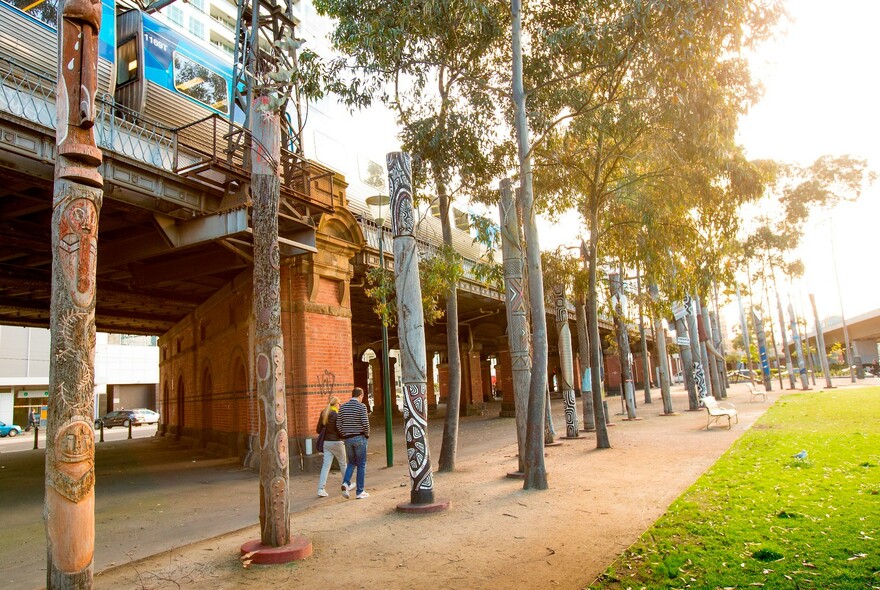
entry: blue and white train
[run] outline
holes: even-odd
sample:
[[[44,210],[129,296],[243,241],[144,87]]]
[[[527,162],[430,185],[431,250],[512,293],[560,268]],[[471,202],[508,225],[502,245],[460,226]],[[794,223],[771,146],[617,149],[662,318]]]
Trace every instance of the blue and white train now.
[[[152,120],[173,128],[192,122],[212,113],[228,117],[232,109],[232,59],[220,56],[207,42],[200,42],[184,35],[152,16],[136,9],[117,12],[116,0],[102,0],[102,23],[99,39],[98,93],[112,95],[116,102]],[[57,11],[60,0],[0,0],[0,54],[24,66],[54,78],[57,74]]]

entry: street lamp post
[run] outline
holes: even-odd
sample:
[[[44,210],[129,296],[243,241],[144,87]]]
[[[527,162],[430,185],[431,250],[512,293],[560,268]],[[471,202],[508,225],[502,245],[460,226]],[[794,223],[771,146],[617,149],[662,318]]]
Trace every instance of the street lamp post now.
[[[386,453],[387,467],[391,467],[393,463],[392,418],[392,413],[390,387],[390,374],[388,348],[388,333],[384,318],[380,318],[382,322],[381,326],[382,334],[382,359],[383,367],[382,376],[385,423]],[[390,197],[382,195],[367,197],[366,202],[371,216],[376,223],[379,242],[379,259],[380,267],[384,273],[385,268],[384,261],[384,246],[383,225],[389,209]],[[385,304],[385,296],[383,292],[381,303]]]

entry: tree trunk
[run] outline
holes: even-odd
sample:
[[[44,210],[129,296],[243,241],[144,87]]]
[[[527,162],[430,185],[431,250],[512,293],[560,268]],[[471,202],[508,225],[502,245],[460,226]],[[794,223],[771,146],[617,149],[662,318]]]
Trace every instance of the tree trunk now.
[[[715,356],[714,361],[717,367],[719,378],[719,384],[722,399],[726,399],[729,386],[726,371],[726,360],[724,357],[724,349],[720,326],[715,312],[709,312],[709,323],[711,327],[711,338],[718,356]]]
[[[260,452],[260,507],[261,545],[278,547],[290,544],[289,477],[289,445],[283,337],[281,329],[280,280],[280,255],[278,243],[278,211],[280,192],[280,179],[278,175],[278,163],[280,159],[280,123],[278,114],[258,111],[259,105],[268,103],[268,97],[262,96],[254,100],[251,121],[253,135],[251,156],[252,175],[251,179],[254,256],[253,284],[254,350],[258,408]]]
[[[704,397],[709,394],[706,382],[705,366],[703,364],[696,317],[698,313],[698,309],[694,299],[689,296],[686,299],[685,306],[687,310],[687,325],[693,362],[693,370],[695,387],[698,399]],[[699,409],[699,402],[696,407],[690,407],[691,411]]]
[[[507,330],[514,395],[518,450],[518,472],[525,473],[524,463],[529,389],[531,366],[529,351],[529,321],[525,302],[522,247],[519,238],[519,223],[516,205],[509,179],[502,179],[501,184],[500,223],[501,229],[503,265],[506,292]]]
[[[649,359],[649,355],[646,337],[646,333],[644,321],[643,307],[641,299],[641,278],[637,272],[637,289],[639,296],[639,302],[638,306],[639,312],[639,327],[641,343],[644,400],[646,404],[652,404],[651,385],[651,373]]]
[[[461,398],[461,359],[460,352],[457,295],[457,285],[452,285],[447,293],[446,300],[446,315],[448,374],[447,404],[438,470],[442,472],[451,472],[455,470],[459,417],[462,409]],[[436,182],[440,206],[441,223],[444,245],[452,248],[452,234],[450,218],[450,200],[446,192],[446,187],[437,174]]]
[[[597,438],[596,449],[610,449],[611,445],[607,429],[607,419],[602,392],[602,353],[601,339],[599,331],[597,297],[597,260],[598,230],[598,216],[596,210],[592,209],[589,211],[590,245],[588,249],[588,307],[587,311],[590,343],[591,365],[591,383]]]
[[[674,413],[671,397],[670,380],[668,370],[669,365],[665,332],[661,318],[657,317],[654,320],[654,327],[655,343],[659,365],[661,396],[664,408],[664,414],[669,415]],[[659,297],[659,292],[655,284],[649,286],[649,292],[652,300],[656,301]]]
[[[787,368],[790,387],[791,390],[796,388],[792,358],[788,343],[786,324],[783,308],[778,290],[776,290],[775,281],[775,276],[774,278],[774,288],[776,296],[777,307],[780,325],[780,329],[785,360]]]
[[[673,305],[673,315],[675,320],[677,337],[676,342],[678,344],[683,365],[682,370],[686,388],[688,392],[689,410],[694,411],[699,409],[698,394],[694,372],[693,354],[687,324],[687,310],[688,302],[686,300],[680,303],[676,301]]]
[[[84,12],[75,3],[65,2],[60,8],[56,102],[56,158],[51,221],[52,269],[50,315],[50,363],[45,465],[44,515],[47,544],[47,564],[46,585],[48,589],[87,589],[92,587],[95,537],[95,457],[93,424],[96,281],[98,226],[103,197],[103,180],[98,169],[103,157],[96,144],[93,130],[97,79],[97,54],[101,15],[101,3]]]
[[[544,450],[542,427],[545,417],[545,397],[547,393],[547,359],[548,349],[539,240],[533,205],[533,191],[529,142],[522,74],[521,23],[521,0],[512,0],[513,98],[520,169],[522,182],[520,194],[522,202],[524,234],[526,246],[526,256],[533,336],[533,357],[529,397],[529,406],[527,432],[525,489],[548,489],[544,461]]]
[[[817,309],[814,294],[810,293],[809,296],[814,316],[817,344],[817,353],[819,357],[821,367],[825,378],[826,388],[833,388],[827,355],[825,347],[824,336],[822,329],[821,323]]]
[[[789,302],[789,314],[791,322],[791,327],[794,345],[798,360],[799,373],[802,387],[803,390],[809,390],[809,384],[807,376],[803,349],[797,324],[797,319],[794,310],[793,305]]]
[[[752,320],[758,342],[758,346],[761,364],[764,387],[767,392],[772,391],[772,380],[770,370],[770,365],[768,357],[766,339],[763,324],[759,319],[753,309],[751,315]]]
[[[698,303],[699,314],[698,319],[704,329],[701,335],[701,352],[705,364],[708,368],[712,387],[712,394],[718,401],[723,398],[723,389],[715,357],[710,358],[709,353],[709,347],[712,346],[713,336],[709,319],[708,309]]]
[[[584,432],[592,432],[596,430],[592,393],[592,381],[590,365],[590,344],[587,329],[586,303],[581,295],[575,303],[578,339],[578,356],[581,369],[581,387],[584,427]]]
[[[738,284],[736,287],[736,293],[740,318],[740,325],[742,333],[743,343],[745,349],[746,361],[746,366],[748,370],[749,378],[750,382],[754,385],[755,383],[753,371],[753,366],[750,347],[750,338],[746,318]]]
[[[566,438],[579,438],[579,432],[578,419],[574,391],[573,357],[571,333],[568,318],[568,304],[564,285],[553,285],[553,291],[554,295],[556,324],[560,362],[560,388],[562,392],[564,403],[564,412],[566,424]]]
[[[395,266],[395,289],[398,296],[398,329],[401,357],[401,374],[403,385],[403,414],[408,463],[411,481],[411,504],[430,504],[434,502],[433,480],[427,434],[427,359],[425,343],[424,315],[419,277],[418,260],[419,256],[413,231],[415,218],[413,204],[410,157],[407,153],[396,152],[387,154],[387,163],[391,201],[393,242]]]
[[[625,298],[623,290],[623,274],[609,273],[609,282],[612,300],[614,303],[614,321],[618,343],[618,353],[621,369],[621,394],[625,402],[626,411],[628,420],[635,420],[637,417],[634,397],[632,367],[629,359],[631,355],[627,323],[624,316],[623,305]]]

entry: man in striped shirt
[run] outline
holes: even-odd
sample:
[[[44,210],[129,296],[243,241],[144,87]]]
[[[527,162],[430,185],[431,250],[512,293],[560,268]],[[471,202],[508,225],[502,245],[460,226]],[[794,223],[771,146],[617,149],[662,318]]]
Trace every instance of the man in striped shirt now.
[[[355,386],[350,400],[340,406],[337,416],[336,425],[338,431],[344,442],[346,450],[347,465],[342,484],[342,495],[346,498],[350,498],[350,491],[355,487],[350,483],[352,474],[356,466],[357,471],[356,499],[363,499],[369,496],[364,487],[367,452],[367,443],[370,432],[370,427],[366,407],[360,400],[364,395],[363,389]]]

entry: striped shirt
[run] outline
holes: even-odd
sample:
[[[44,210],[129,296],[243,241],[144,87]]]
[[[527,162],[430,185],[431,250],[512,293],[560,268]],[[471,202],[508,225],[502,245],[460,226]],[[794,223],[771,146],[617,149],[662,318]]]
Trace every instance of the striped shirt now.
[[[352,398],[340,406],[336,421],[337,430],[343,439],[351,438],[355,436],[362,435],[369,437],[370,431],[370,427],[366,407],[357,398]]]

